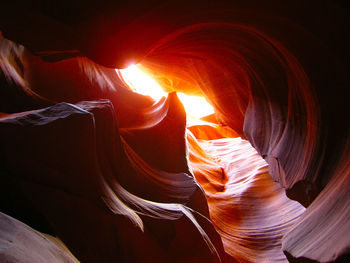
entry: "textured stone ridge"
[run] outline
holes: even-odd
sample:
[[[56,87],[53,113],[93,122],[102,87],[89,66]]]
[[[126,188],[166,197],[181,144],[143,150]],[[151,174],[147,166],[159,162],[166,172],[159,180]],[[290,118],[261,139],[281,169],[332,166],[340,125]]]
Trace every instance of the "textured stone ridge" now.
[[[282,249],[297,258],[311,259],[317,262],[331,262],[336,261],[339,257],[339,262],[349,262],[350,244],[349,240],[350,226],[349,220],[350,210],[349,199],[350,201],[350,162],[344,161],[342,166],[339,167],[331,181],[301,217],[297,223],[291,229],[283,239],[283,244]],[[349,160],[349,152],[343,155],[346,160]]]
[[[76,263],[78,262],[59,240],[53,237],[48,236],[34,230],[28,226],[7,215],[0,213],[0,261],[3,263],[24,263],[28,262],[37,263],[44,263],[48,262],[53,263]]]
[[[249,142],[238,137],[234,138],[217,138],[211,127],[202,125],[198,128],[203,130],[201,134],[208,128],[206,135],[211,132],[215,137],[210,140],[197,140],[189,132],[188,136],[190,157],[189,155],[190,165],[197,180],[203,187],[207,197],[211,219],[222,238],[225,250],[239,262],[286,262],[286,258],[281,250],[282,238],[297,221],[306,209],[298,203],[287,198],[283,188],[277,183],[273,181],[268,171],[268,165],[250,144]]]
[[[208,209],[204,195],[192,176],[183,169],[175,173],[154,168],[136,153],[120,136],[114,110],[112,104],[106,100],[82,102],[76,105],[63,102],[43,109],[8,115],[0,119],[1,145],[0,153],[2,160],[3,180],[12,180],[12,190],[20,194],[14,198],[27,197],[22,202],[38,210],[46,219],[53,229],[77,258],[83,262],[114,262],[118,260],[125,262],[182,262],[190,258],[195,261],[210,262],[218,262],[226,258],[220,237],[209,220],[203,216],[208,216]],[[178,111],[179,115],[174,114],[172,107],[182,106],[177,98],[172,95],[168,99],[171,103],[165,102],[163,106],[157,108],[163,114],[161,119],[167,119],[168,114],[173,122],[180,117],[179,127],[182,132],[171,139],[177,143],[180,149],[185,147],[184,132],[184,124],[181,119],[184,112]],[[143,153],[159,155],[163,149],[150,146],[144,148]],[[160,138],[156,133],[152,139],[151,134],[140,139],[155,140]],[[168,159],[171,155],[164,151],[163,158]],[[156,120],[160,114],[154,114]],[[163,122],[152,121],[158,124]]]
[[[288,232],[283,226],[283,250],[289,261],[346,261],[350,244],[349,225],[349,148],[350,125],[348,96],[350,64],[349,12],[341,0],[264,0],[234,0],[212,1],[200,0],[70,1],[29,1],[14,0],[1,2],[0,31],[0,146],[1,203],[31,226],[38,225],[57,234],[81,261],[104,262],[117,258],[121,261],[145,260],[162,261],[192,262],[217,260],[213,246],[222,258],[226,256],[219,236],[208,219],[209,211],[204,193],[192,175],[189,167],[184,112],[174,93],[159,102],[132,92],[115,72],[115,68],[123,68],[139,61],[148,73],[152,73],[167,90],[204,95],[215,108],[217,123],[210,128],[190,127],[198,141],[228,136],[239,136],[248,141],[268,164],[268,174],[283,188],[273,187],[272,192],[285,190],[287,197],[300,203],[306,208],[305,213],[293,222]],[[232,174],[203,158],[199,157],[203,171],[202,185],[207,193],[226,194]],[[257,221],[246,219],[253,224],[248,230],[264,225],[262,214]],[[249,254],[254,254],[254,242],[248,239]],[[264,205],[253,212],[271,211]],[[281,194],[279,200],[284,204],[286,197]],[[276,255],[286,260],[280,250]],[[236,162],[223,159],[227,165]]]

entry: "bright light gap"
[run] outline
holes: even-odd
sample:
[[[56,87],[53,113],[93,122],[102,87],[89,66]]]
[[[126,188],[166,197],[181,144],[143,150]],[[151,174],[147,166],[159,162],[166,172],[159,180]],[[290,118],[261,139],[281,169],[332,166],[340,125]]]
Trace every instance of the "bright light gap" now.
[[[132,65],[127,68],[119,70],[119,71],[127,85],[135,92],[144,95],[152,97],[154,100],[158,100],[167,95],[167,94],[157,82],[145,73],[136,65]],[[178,97],[183,104],[186,112],[189,117],[196,118],[200,118],[214,113],[213,107],[208,103],[204,97],[194,96],[190,96],[180,92],[177,92]]]

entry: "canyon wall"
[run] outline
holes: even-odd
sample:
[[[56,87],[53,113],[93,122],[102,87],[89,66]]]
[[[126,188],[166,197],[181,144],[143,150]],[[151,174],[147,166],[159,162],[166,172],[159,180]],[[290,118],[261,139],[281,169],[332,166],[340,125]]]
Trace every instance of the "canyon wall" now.
[[[346,92],[349,85],[349,12],[341,2],[287,1],[260,1],[136,1],[132,3],[80,1],[45,2],[36,0],[23,5],[14,1],[3,5],[4,14],[0,19],[1,146],[2,210],[38,230],[58,236],[79,260],[91,262],[144,262],[214,262],[218,261],[259,262],[289,261],[294,262],[346,262],[349,253],[350,207],[349,122]],[[170,92],[175,91],[204,95],[215,108],[217,123],[186,126],[186,115],[175,93],[158,102],[130,91],[113,70],[139,62]]]

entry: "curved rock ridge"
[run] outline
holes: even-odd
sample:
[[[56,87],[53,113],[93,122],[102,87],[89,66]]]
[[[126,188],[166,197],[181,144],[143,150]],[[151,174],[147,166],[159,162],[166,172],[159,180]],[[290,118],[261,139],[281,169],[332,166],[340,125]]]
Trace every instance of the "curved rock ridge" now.
[[[118,124],[114,114],[113,106],[107,101],[92,101],[81,102],[76,105],[93,113],[95,118],[97,147],[99,154],[105,156],[101,161],[108,162],[101,164],[101,167],[106,167],[106,173],[110,173],[108,167],[115,169],[113,176],[125,187],[130,191],[138,196],[154,201],[175,202],[186,203],[198,187],[194,180],[187,170],[183,168],[187,163],[185,156],[186,148],[184,136],[185,123],[184,120],[185,115],[184,111],[174,111],[173,107],[179,107],[180,102],[176,96],[170,95],[169,97],[152,106],[138,114],[140,120],[129,128],[122,128],[118,129]],[[175,158],[172,157],[177,148],[173,147],[166,147],[167,143],[174,145],[179,148]],[[173,127],[170,139],[166,131],[172,129],[169,127]],[[176,173],[169,171],[172,167],[177,167]],[[177,161],[177,156],[183,158]],[[178,128],[179,132],[175,133]],[[170,124],[166,123],[170,120]]]
[[[186,155],[186,143],[184,134],[186,129],[186,113],[182,104],[175,93],[170,93],[166,99],[161,99],[154,107],[150,107],[139,114],[139,120],[143,121],[143,123],[139,122],[138,127],[134,125],[125,126],[120,130],[121,134],[125,140],[131,147],[139,155],[153,167],[161,170],[175,173],[188,171]],[[151,152],[154,154],[149,154]]]
[[[46,262],[59,263],[76,263],[78,262],[58,239],[47,235],[43,235],[17,220],[2,213],[0,213],[0,261],[6,263],[22,263],[29,262],[42,263]]]
[[[53,101],[70,101],[82,94],[89,97],[76,100],[105,98],[106,93],[96,95],[96,89],[90,89],[80,83],[80,78],[64,78],[64,76],[81,75],[78,69],[69,58],[85,55],[101,65],[120,68],[141,61],[145,68],[157,74],[161,83],[169,89],[194,93],[203,92],[216,109],[220,119],[231,127],[243,138],[247,138],[269,164],[271,175],[287,189],[288,196],[308,206],[332,178],[327,171],[336,169],[341,158],[337,153],[344,151],[344,138],[348,136],[348,121],[344,121],[338,113],[347,111],[345,96],[349,80],[347,72],[349,54],[345,28],[349,23],[349,14],[337,5],[327,1],[285,1],[269,0],[262,3],[254,0],[242,1],[173,1],[134,1],[133,4],[105,1],[98,3],[91,1],[73,5],[65,1],[43,6],[39,3],[19,5],[14,2],[4,4],[5,15],[0,19],[0,27],[4,36],[26,46],[30,51],[45,60],[58,62],[50,66],[31,57],[28,61],[29,65],[25,71],[30,74],[32,83],[58,78],[78,85],[67,86],[68,98]],[[90,69],[96,87],[109,86],[115,88],[118,78],[113,79],[111,70],[94,65]],[[58,95],[63,88],[52,83],[42,86],[39,93],[54,94]],[[114,105],[125,104],[126,98],[121,90],[119,96],[109,92],[108,97],[113,101],[117,98],[124,98]],[[73,93],[84,86],[85,91],[78,94]],[[311,14],[317,14],[324,19],[315,19]],[[59,69],[61,76],[52,76]],[[126,116],[124,112],[119,116],[121,120]],[[143,98],[137,101],[142,105]],[[86,61],[82,64],[92,64]]]
[[[277,183],[273,181],[268,171],[268,165],[250,144],[249,142],[238,137],[234,138],[218,138],[210,140],[196,139],[192,134],[188,132],[190,165],[198,182],[202,185],[207,197],[211,220],[222,238],[225,250],[239,262],[288,262],[281,249],[282,238],[291,226],[296,223],[305,210],[300,204],[287,198],[284,189]],[[200,126],[204,130],[207,126]]]
[[[77,105],[62,103],[44,109],[4,116],[0,121],[1,143],[2,176],[4,180],[13,180],[12,189],[27,198],[21,202],[27,203],[43,214],[53,229],[77,258],[83,262],[114,262],[118,260],[125,262],[217,262],[224,261],[226,257],[219,236],[208,219],[201,214],[208,214],[205,197],[191,176],[184,174],[172,174],[149,168],[148,164],[135,154],[139,167],[133,167],[136,161],[130,158],[130,150],[123,151],[127,144],[120,138],[112,104],[106,100],[94,102],[82,102]],[[131,193],[119,183],[119,178],[124,178],[123,185],[141,184],[144,188],[142,192]],[[148,195],[150,201],[137,196]],[[177,179],[169,181],[169,176]],[[162,199],[162,204],[156,199]],[[158,197],[161,188],[162,194]]]
[[[323,144],[324,140],[330,140],[326,131],[329,111],[321,113],[320,105],[311,80],[312,75],[308,73],[296,56],[289,50],[284,35],[277,39],[274,35],[269,35],[259,27],[244,24],[239,16],[236,20],[227,19],[218,23],[213,22],[191,25],[175,32],[156,45],[150,54],[142,62],[145,66],[150,68],[154,74],[159,71],[165,78],[168,83],[181,83],[174,86],[175,90],[184,90],[190,92],[202,91],[215,108],[221,122],[227,125],[242,137],[248,139],[269,164],[270,172],[274,179],[290,192],[289,196],[308,206],[323,187],[319,182],[326,181],[327,175],[322,169],[324,164],[319,160],[327,150]],[[301,181],[308,182],[307,186],[312,189],[300,187],[305,194],[294,194],[296,184]],[[286,23],[285,28],[298,35],[294,24]],[[266,17],[256,17],[264,26],[267,22]],[[170,66],[165,66],[169,62]]]
[[[293,226],[283,239],[283,249],[291,258],[291,260],[302,259],[310,259],[316,262],[331,262],[336,261],[339,257],[339,262],[349,262],[350,244],[348,233],[350,233],[350,224],[349,220],[350,210],[349,202],[350,194],[350,163],[347,161],[350,157],[350,151],[344,153],[344,161],[340,167],[335,171],[335,175],[327,186],[299,219],[297,223]]]
[[[189,119],[187,125],[187,129],[194,135],[196,139],[205,140],[211,140],[223,138],[234,138],[239,137],[239,134],[229,127],[225,125],[221,125],[217,123],[215,123],[216,119],[216,116],[215,119],[210,119],[206,120],[200,119]]]
[[[284,248],[289,260],[316,260],[321,262],[344,259],[348,254],[346,248],[350,241],[350,235],[339,236],[341,229],[347,229],[348,220],[334,216],[347,212],[343,205],[349,201],[349,191],[347,165],[349,161],[349,124],[347,92],[349,86],[350,46],[348,35],[350,16],[345,4],[338,0],[297,0],[289,1],[225,0],[221,1],[185,0],[158,1],[153,0],[125,2],[115,1],[49,1],[31,1],[26,3],[14,0],[1,4],[0,30],[4,39],[0,38],[0,117],[5,118],[8,114],[43,108],[61,102],[76,103],[83,100],[109,99],[113,103],[120,129],[125,128],[121,145],[125,145],[126,157],[120,154],[127,165],[143,164],[136,156],[150,163],[147,173],[158,174],[160,169],[164,172],[182,174],[181,180],[191,182],[183,156],[183,138],[178,138],[182,125],[172,142],[176,142],[177,161],[169,166],[169,154],[148,154],[133,134],[147,135],[147,128],[155,130],[180,122],[165,118],[166,107],[161,106],[166,100],[156,103],[127,89],[115,73],[114,67],[123,68],[140,61],[144,69],[158,76],[157,80],[169,91],[180,91],[193,94],[203,93],[214,106],[220,125],[225,124],[237,135],[248,140],[269,165],[269,174],[286,189],[287,196],[309,209],[304,218],[285,237]],[[210,192],[220,191],[230,178],[221,176],[219,168],[203,182]],[[143,191],[141,187],[126,180],[122,183],[136,193],[152,196],[151,191]],[[152,121],[146,125],[142,113],[158,107],[164,108],[154,120],[152,112],[147,118]],[[225,132],[199,134],[201,128],[191,128],[197,137],[226,137]],[[162,148],[151,135],[145,145],[156,152]],[[316,240],[332,240],[336,237],[343,242],[339,245],[333,245],[326,241],[315,249]],[[17,157],[12,154],[2,160],[12,165],[14,170],[22,168],[13,164]],[[172,144],[167,142],[162,150],[168,151]],[[310,233],[303,240],[299,235],[306,232]],[[203,158],[203,167],[212,166]],[[149,177],[150,185],[160,184]],[[160,138],[168,140],[170,136],[163,134]],[[194,195],[199,195],[202,201],[202,193],[196,190]],[[32,154],[29,150],[22,161]],[[89,116],[82,114],[87,124]],[[12,132],[2,134],[12,138]],[[311,232],[310,225],[318,230]],[[326,229],[323,225],[335,225]],[[28,97],[21,89],[33,96]],[[14,190],[19,185],[13,183]],[[14,41],[11,45],[6,39]],[[168,195],[163,193],[162,200]]]

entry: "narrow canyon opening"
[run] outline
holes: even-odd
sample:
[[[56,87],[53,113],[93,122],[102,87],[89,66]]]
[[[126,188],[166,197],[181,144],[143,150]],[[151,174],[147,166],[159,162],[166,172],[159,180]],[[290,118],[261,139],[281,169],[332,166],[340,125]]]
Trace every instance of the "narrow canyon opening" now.
[[[261,258],[267,258],[271,261],[282,261],[284,256],[279,247],[273,247],[277,240],[281,239],[289,227],[293,225],[306,209],[300,204],[287,198],[282,187],[272,179],[268,171],[268,165],[248,141],[241,138],[236,132],[226,125],[218,122],[213,108],[202,96],[191,96],[181,93],[177,95],[185,110],[186,117],[186,139],[189,167],[191,172],[204,191],[209,210],[209,217],[221,238],[226,252],[235,259],[244,262],[257,261]],[[129,87],[135,92],[152,98],[157,101],[168,96],[162,87],[153,78],[142,71],[142,67],[133,65],[125,69],[117,71]],[[246,244],[248,239],[255,239],[255,244]],[[264,218],[263,223],[260,218]],[[259,238],[254,237],[259,234]]]
[[[116,70],[120,75],[130,89],[131,88],[134,92],[147,96],[149,96],[156,101],[162,98],[167,96],[167,94],[158,82],[153,78],[146,73],[142,71],[142,64],[132,65],[126,68],[127,69]],[[181,102],[184,106],[186,112],[186,116],[198,119],[214,114],[214,109],[206,99],[202,95],[192,96],[184,94],[185,93],[178,92],[177,95]],[[157,74],[153,77],[157,78]]]
[[[347,92],[349,85],[349,8],[339,0],[310,1],[245,0],[201,1],[197,0],[141,1],[35,1],[24,3],[15,0],[0,4],[3,11],[0,23],[0,260],[8,263],[43,262],[86,262],[90,263],[129,262],[209,263],[216,262],[333,262],[342,263],[349,261],[350,232],[350,133]]]

